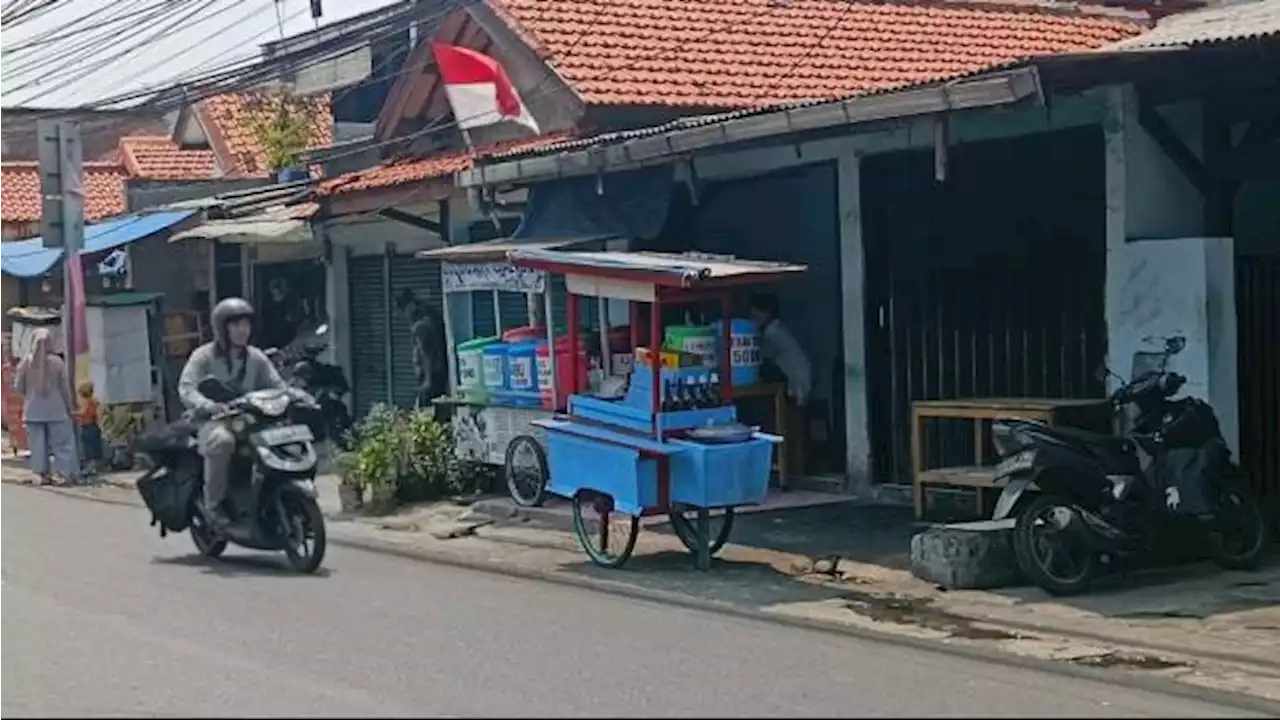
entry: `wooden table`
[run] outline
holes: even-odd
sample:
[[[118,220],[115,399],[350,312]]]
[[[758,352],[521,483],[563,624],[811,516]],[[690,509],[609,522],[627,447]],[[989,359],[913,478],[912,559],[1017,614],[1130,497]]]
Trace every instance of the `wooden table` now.
[[[786,402],[786,383],[776,382],[758,382],[750,385],[733,387],[733,398],[735,402],[743,398],[764,397],[771,397],[773,401],[773,410],[775,427],[771,429],[783,438],[783,445],[776,448],[774,470],[777,474],[779,489],[786,489],[789,470],[787,458],[789,449],[787,444],[790,440]]]
[[[986,464],[987,456],[982,423],[996,419],[1014,417],[1041,421],[1050,424],[1089,428],[1105,431],[1105,420],[1099,428],[1100,418],[1106,418],[1107,403],[1105,399],[995,398],[964,398],[949,400],[917,401],[912,404],[912,451],[915,516],[917,520],[923,519],[925,508],[925,485],[933,485],[972,488],[977,492],[979,507],[984,507],[984,490],[995,486],[994,468]],[[972,419],[974,428],[974,465],[960,467],[926,468],[923,444],[923,424],[926,419]]]

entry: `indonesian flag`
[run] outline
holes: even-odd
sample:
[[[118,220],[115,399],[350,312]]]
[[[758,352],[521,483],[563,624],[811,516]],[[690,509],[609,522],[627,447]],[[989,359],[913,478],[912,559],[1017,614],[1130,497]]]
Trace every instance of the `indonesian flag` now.
[[[443,43],[433,43],[432,48],[440,76],[459,128],[465,130],[496,124],[505,121],[517,122],[539,133],[538,124],[523,103],[502,66],[492,58],[472,50]]]

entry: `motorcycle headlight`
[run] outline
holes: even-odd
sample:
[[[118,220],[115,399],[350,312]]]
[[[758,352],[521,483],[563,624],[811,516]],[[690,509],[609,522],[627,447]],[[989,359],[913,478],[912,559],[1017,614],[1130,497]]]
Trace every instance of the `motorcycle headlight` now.
[[[254,403],[255,408],[265,415],[271,417],[277,417],[284,413],[287,409],[290,403],[290,396],[286,393],[279,393],[281,394],[255,398]]]
[[[229,421],[229,427],[232,433],[238,435],[243,433],[246,429],[248,424],[245,418],[241,415],[237,415]]]

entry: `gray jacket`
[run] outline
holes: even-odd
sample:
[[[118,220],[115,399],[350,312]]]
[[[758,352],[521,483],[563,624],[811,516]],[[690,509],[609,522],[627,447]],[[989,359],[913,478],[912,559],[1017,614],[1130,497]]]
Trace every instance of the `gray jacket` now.
[[[14,382],[14,390],[23,398],[23,414],[22,418],[24,422],[66,422],[70,420],[75,406],[71,398],[67,368],[65,364],[59,357],[49,357],[51,375],[49,379],[51,386],[48,392],[43,394],[30,385],[28,363],[25,358],[19,364]]]
[[[199,347],[190,355],[179,378],[178,387],[179,396],[184,406],[191,410],[201,410],[217,404],[198,391],[198,384],[207,377],[215,377],[236,390],[240,395],[257,390],[285,387],[285,383],[266,355],[256,347],[249,346],[238,357],[230,357],[219,350],[215,342],[209,342]]]

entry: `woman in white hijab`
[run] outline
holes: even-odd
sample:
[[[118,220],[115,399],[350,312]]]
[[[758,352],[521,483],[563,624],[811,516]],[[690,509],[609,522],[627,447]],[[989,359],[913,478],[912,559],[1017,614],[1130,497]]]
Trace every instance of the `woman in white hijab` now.
[[[30,460],[32,470],[39,474],[42,482],[51,482],[50,457],[53,456],[53,470],[68,482],[74,482],[78,475],[79,465],[77,460],[72,419],[74,410],[67,369],[65,362],[52,351],[52,335],[46,328],[40,328],[34,332],[29,352],[19,363],[13,387],[23,398],[23,416],[31,452]]]

